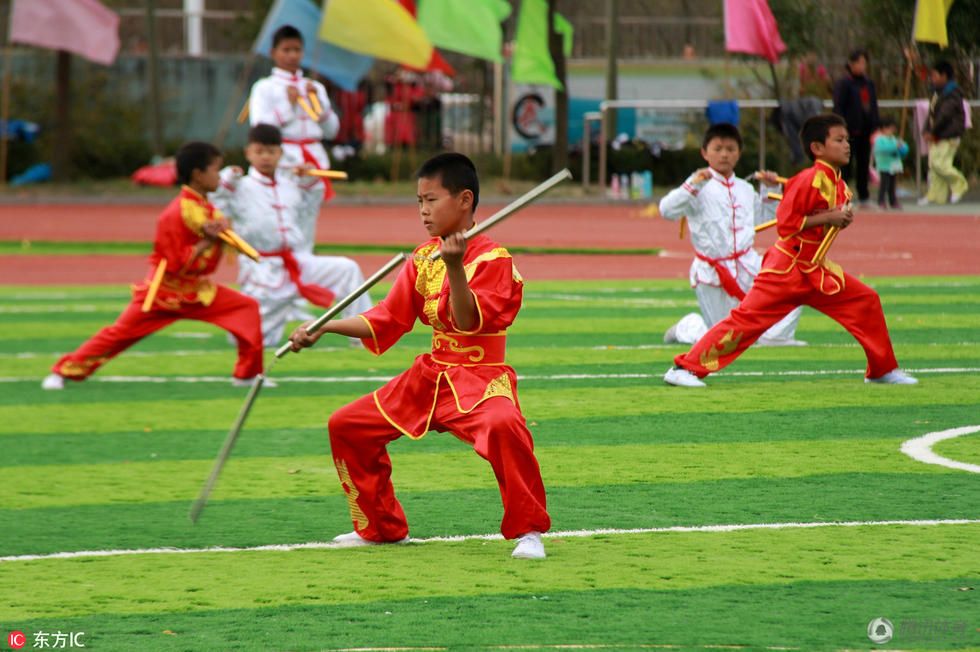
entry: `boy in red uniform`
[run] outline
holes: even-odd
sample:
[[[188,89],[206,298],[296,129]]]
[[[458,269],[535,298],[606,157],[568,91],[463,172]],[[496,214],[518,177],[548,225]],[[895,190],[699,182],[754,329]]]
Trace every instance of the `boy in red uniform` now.
[[[828,114],[810,117],[801,128],[801,141],[815,164],[789,180],[777,211],[779,240],[768,250],[752,287],[740,304],[723,320],[717,323],[685,354],[678,356],[663,378],[668,384],[691,387],[705,386],[699,379],[730,364],[771,326],[799,305],[809,305],[839,322],[863,347],[868,360],[865,382],[916,384],[917,380],[898,369],[879,298],[875,291],[826,258],[815,264],[811,262],[830,225],[843,228],[851,223],[850,193],[840,174],[840,168],[848,162],[850,154],[846,124],[839,116]]]
[[[504,362],[506,331],[521,307],[523,284],[508,251],[481,234],[467,242],[462,234],[474,224],[473,215],[480,193],[474,164],[461,154],[445,153],[426,161],[417,173],[420,218],[431,239],[416,248],[414,258],[403,267],[386,299],[358,317],[330,321],[310,336],[301,325],[290,337],[294,351],[313,345],[325,332],[360,338],[368,349],[378,356],[413,328],[416,318],[433,327],[432,351],[416,357],[412,367],[379,389],[334,412],[328,426],[334,462],[347,497],[355,531],[333,539],[347,546],[407,541],[408,525],[390,480],[391,464],[385,445],[403,435],[418,439],[431,430],[450,433],[469,444],[491,464],[500,488],[504,509],[501,531],[506,539],[518,539],[513,558],[545,558],[541,534],[550,528],[544,488],[528,430],[516,394],[516,373]],[[441,260],[428,260],[434,252],[441,252]]]
[[[184,184],[179,194],[164,210],[158,219],[153,251],[146,280],[133,286],[133,299],[113,325],[103,328],[75,351],[62,357],[52,368],[52,373],[41,383],[44,389],[63,390],[65,379],[83,381],[110,359],[145,337],[180,319],[194,319],[214,324],[230,332],[238,341],[238,360],[234,369],[232,383],[238,386],[247,386],[263,367],[261,325],[257,301],[212,281],[208,276],[215,271],[223,255],[223,247],[218,235],[230,226],[228,222],[205,198],[218,187],[222,155],[211,143],[193,142],[184,145],[176,155],[178,181]],[[149,310],[144,313],[143,305],[158,266],[161,260],[167,261],[165,271]]]

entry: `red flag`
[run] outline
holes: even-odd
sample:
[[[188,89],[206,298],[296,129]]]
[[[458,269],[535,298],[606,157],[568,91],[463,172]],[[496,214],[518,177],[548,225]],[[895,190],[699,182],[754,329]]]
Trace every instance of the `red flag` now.
[[[118,32],[119,18],[117,14],[103,6],[98,0],[13,0],[11,13],[9,37],[10,41],[51,49],[68,51],[82,56],[94,62],[106,65],[113,63],[120,47]]]
[[[440,71],[448,75],[452,76],[457,73],[452,67],[438,52],[435,48],[433,48],[432,55],[425,69],[427,71]],[[397,0],[413,17],[417,18],[417,9],[415,0]]]
[[[777,24],[766,0],[724,0],[726,50],[733,52],[741,52],[760,56],[774,63],[778,61],[781,54],[787,50],[779,34]]]

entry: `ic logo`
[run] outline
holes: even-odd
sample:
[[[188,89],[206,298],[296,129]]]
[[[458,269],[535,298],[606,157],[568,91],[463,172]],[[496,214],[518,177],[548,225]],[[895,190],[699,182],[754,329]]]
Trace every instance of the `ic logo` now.
[[[874,619],[869,623],[867,631],[869,639],[875,644],[879,645],[887,643],[891,640],[894,634],[894,627],[890,620],[886,618],[880,617]]]
[[[24,633],[19,631],[14,631],[9,634],[8,638],[8,642],[11,648],[15,649],[19,649],[23,648],[26,644],[26,637]]]

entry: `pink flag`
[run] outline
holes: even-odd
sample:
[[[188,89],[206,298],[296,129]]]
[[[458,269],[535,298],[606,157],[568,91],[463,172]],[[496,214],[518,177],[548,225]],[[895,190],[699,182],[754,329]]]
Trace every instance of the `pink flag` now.
[[[115,59],[120,46],[118,34],[119,16],[96,0],[13,0],[10,22],[9,41],[57,50],[65,50],[82,56],[94,62],[109,66]]]
[[[734,52],[741,52],[760,56],[774,63],[778,61],[781,54],[787,49],[779,34],[777,24],[766,0],[725,0],[724,6],[725,14],[725,28],[726,50]]]

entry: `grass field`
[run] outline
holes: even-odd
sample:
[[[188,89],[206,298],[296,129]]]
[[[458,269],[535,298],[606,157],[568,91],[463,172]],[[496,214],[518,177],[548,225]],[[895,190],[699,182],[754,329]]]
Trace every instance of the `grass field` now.
[[[380,385],[428,347],[429,335],[419,328],[379,359],[338,340],[279,362],[272,374],[280,386],[263,390],[209,504],[195,526],[186,516],[247,393],[227,383],[235,356],[222,331],[184,321],[138,344],[85,383],[46,393],[38,385],[54,360],[116,317],[129,297],[124,287],[0,287],[0,629],[25,632],[29,650],[40,633],[79,633],[92,650],[173,650],[584,646],[634,648],[651,646],[819,649],[869,648],[868,621],[886,616],[896,630],[888,648],[980,649],[980,478],[976,473],[920,462],[899,451],[904,441],[937,431],[980,425],[980,277],[875,279],[901,366],[921,379],[915,388],[863,384],[864,353],[841,327],[814,311],[806,311],[797,334],[809,347],[753,349],[698,391],[665,386],[661,375],[682,346],[661,344],[663,330],[697,305],[690,289],[678,281],[531,282],[507,345],[548,491],[554,531],[545,537],[548,559],[536,562],[510,559],[511,544],[497,537],[501,502],[489,465],[448,434],[431,433],[420,441],[398,440],[391,445],[395,484],[411,524],[411,545],[358,549],[303,546],[351,530],[347,507],[331,463],[324,424],[332,410]],[[980,431],[936,443],[933,453],[980,466]],[[81,551],[120,551],[115,554],[61,555]]]

